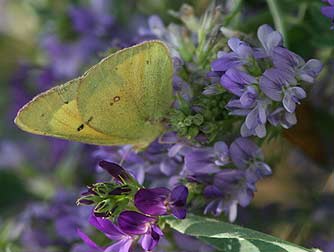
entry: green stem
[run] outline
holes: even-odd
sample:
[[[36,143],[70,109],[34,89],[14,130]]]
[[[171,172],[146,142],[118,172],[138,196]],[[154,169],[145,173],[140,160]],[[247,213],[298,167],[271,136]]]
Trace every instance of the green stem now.
[[[242,8],[243,0],[235,0],[234,2],[234,6],[229,15],[227,15],[224,19],[223,26],[227,27],[227,26],[231,25],[230,24],[233,20],[240,12],[241,8]]]
[[[280,8],[277,0],[266,0],[274,22],[275,26],[281,33],[283,35],[284,43],[285,46],[288,47],[288,38],[284,20],[283,19],[283,14]]]

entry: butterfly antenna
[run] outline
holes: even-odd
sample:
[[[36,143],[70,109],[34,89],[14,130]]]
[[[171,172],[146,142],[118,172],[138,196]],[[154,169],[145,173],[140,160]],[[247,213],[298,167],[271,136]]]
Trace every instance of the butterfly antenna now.
[[[122,154],[122,157],[119,163],[120,166],[122,166],[127,157],[130,152],[130,150],[133,148],[131,147],[129,148],[128,148],[124,154],[123,156]]]

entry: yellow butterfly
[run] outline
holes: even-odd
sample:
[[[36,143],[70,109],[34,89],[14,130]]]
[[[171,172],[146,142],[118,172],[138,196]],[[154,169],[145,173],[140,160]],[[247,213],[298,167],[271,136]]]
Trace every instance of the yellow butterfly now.
[[[163,120],[168,112],[173,101],[172,79],[173,71],[173,64],[168,49],[161,41],[148,41],[138,45],[121,50],[105,58],[86,72],[80,77],[58,86],[38,95],[31,101],[21,108],[15,119],[15,123],[23,130],[35,134],[52,136],[65,139],[99,145],[113,145],[132,144],[140,148],[145,147],[164,131]]]

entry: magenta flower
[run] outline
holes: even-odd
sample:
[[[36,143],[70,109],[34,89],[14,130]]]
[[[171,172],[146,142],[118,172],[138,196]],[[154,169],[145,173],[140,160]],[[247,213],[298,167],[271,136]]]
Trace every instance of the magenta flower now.
[[[140,189],[136,194],[134,199],[135,205],[140,211],[146,214],[154,216],[166,215],[172,213],[176,218],[180,219],[184,219],[186,216],[186,204],[188,193],[188,188],[180,184],[171,191],[168,189],[163,187],[150,189]]]

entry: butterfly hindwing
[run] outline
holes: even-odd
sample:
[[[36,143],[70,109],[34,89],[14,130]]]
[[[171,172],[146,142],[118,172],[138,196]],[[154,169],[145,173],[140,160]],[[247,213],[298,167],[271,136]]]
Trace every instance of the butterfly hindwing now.
[[[79,81],[76,79],[63,85],[57,86],[39,95],[21,109],[16,117],[15,122],[20,128],[28,132],[41,135],[53,136],[70,140],[95,144],[106,144],[112,141],[117,142],[125,141],[122,139],[112,138],[88,126],[82,119],[77,109],[76,98],[77,89]]]

